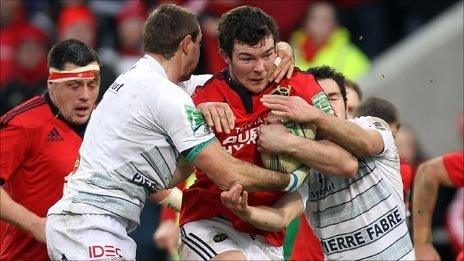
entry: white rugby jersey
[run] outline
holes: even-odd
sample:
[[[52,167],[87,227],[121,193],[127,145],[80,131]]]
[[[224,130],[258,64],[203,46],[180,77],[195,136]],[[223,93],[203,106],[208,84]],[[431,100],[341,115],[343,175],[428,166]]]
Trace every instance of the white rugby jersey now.
[[[49,210],[49,214],[73,213],[78,214],[112,214],[129,220],[128,230],[131,231],[139,222],[140,213],[150,192],[167,188],[175,170],[179,152],[192,149],[189,156],[195,157],[207,143],[213,140],[214,135],[206,125],[202,115],[195,110],[194,104],[187,92],[192,92],[196,86],[206,81],[209,77],[193,78],[180,87],[169,81],[163,67],[152,57],[145,55],[128,71],[119,76],[106,92],[102,100],[91,116],[80,150],[80,163],[75,173],[69,178],[63,198]]]
[[[360,158],[356,177],[350,179],[325,175],[313,169],[305,184],[298,191],[305,206],[305,216],[320,239],[325,258],[331,260],[356,260],[360,259],[377,260],[414,260],[414,253],[405,218],[405,209],[402,191],[403,186],[400,174],[399,158],[393,137],[386,122],[380,119],[372,117],[359,117],[351,121],[365,129],[374,129],[379,131],[384,141],[384,151],[378,155]]]

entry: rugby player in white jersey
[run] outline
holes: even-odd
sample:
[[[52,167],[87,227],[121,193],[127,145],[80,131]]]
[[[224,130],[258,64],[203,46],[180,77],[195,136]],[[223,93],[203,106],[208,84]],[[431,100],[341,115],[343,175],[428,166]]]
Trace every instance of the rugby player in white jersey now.
[[[183,178],[176,167],[181,160],[194,164],[205,172],[219,187],[227,189],[238,183],[250,191],[289,190],[302,184],[307,174],[300,171],[288,175],[260,168],[234,158],[223,149],[205,123],[203,116],[196,109],[189,95],[176,84],[189,79],[198,62],[200,49],[201,32],[196,15],[183,8],[169,4],[160,6],[148,16],[144,30],[144,47],[146,54],[129,70],[118,77],[105,94],[99,105],[92,114],[80,151],[80,158],[75,171],[69,178],[63,197],[49,210],[46,227],[47,248],[51,260],[135,259],[136,244],[127,234],[138,225],[141,211],[147,198],[173,186]],[[197,78],[184,84],[188,91]],[[167,205],[173,203],[169,193]]]
[[[292,220],[304,213],[316,234],[320,238],[323,251],[326,259],[349,260],[365,259],[380,260],[414,260],[414,252],[405,219],[405,209],[403,201],[401,176],[399,170],[399,158],[392,135],[387,123],[380,119],[372,117],[360,117],[350,121],[346,120],[346,103],[344,86],[336,80],[342,76],[325,67],[309,69],[313,73],[328,96],[338,118],[330,115],[325,115],[307,104],[300,97],[269,96],[262,99],[263,103],[273,110],[274,115],[289,118],[298,122],[310,122],[317,125],[318,135],[323,135],[346,149],[358,158],[358,171],[354,177],[329,176],[313,170],[303,186],[296,192],[287,194],[272,207],[248,206],[247,201],[248,193],[240,185],[236,185],[229,191],[222,193],[221,199],[227,207],[246,221],[259,228],[276,231],[286,227]],[[280,123],[263,126],[258,143],[262,149],[275,153],[291,155],[309,166],[319,164],[324,159],[329,165],[334,158],[312,149],[311,141],[292,135]]]

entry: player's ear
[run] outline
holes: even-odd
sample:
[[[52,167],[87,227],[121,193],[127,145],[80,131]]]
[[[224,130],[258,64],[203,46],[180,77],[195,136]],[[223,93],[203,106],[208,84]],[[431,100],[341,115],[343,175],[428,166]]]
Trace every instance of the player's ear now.
[[[226,64],[230,65],[231,62],[229,57],[226,52],[222,49],[219,49],[219,52],[221,56]]]
[[[189,34],[190,35],[186,35],[182,40],[180,44],[181,51],[186,55],[188,54],[189,50],[189,48],[188,50],[190,44],[194,44],[193,40],[191,35]]]

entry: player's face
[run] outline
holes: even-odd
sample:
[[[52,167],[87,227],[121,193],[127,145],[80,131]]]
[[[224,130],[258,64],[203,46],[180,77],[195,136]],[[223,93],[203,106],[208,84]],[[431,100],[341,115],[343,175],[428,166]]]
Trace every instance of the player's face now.
[[[317,81],[327,95],[329,99],[330,103],[334,110],[336,116],[340,118],[346,119],[346,109],[344,101],[338,85],[333,79],[325,79]]]
[[[88,79],[71,80],[62,82],[49,82],[48,84],[49,92],[53,102],[58,109],[61,115],[69,122],[74,125],[81,125],[87,122],[94,107],[98,96],[100,84],[100,79],[98,75],[97,77]],[[70,70],[79,67],[74,64],[66,62],[64,70]]]
[[[346,89],[347,103],[347,115],[348,119],[352,119],[353,117],[354,112],[358,105],[359,105],[360,101],[359,97],[355,90],[354,90],[351,88],[347,87]]]
[[[274,39],[270,36],[253,46],[243,44],[235,43],[233,47],[232,57],[228,57],[223,54],[226,62],[229,66],[229,68],[232,79],[240,84],[245,88],[253,93],[260,93],[269,85],[269,78],[274,68],[274,61],[276,57],[275,44]]]
[[[196,41],[192,41],[188,46],[188,55],[186,67],[185,72],[186,72],[184,76],[182,78],[181,76],[181,81],[184,81],[189,79],[191,75],[195,70],[198,64],[200,55],[200,46],[202,38],[202,37],[201,29],[196,39]]]

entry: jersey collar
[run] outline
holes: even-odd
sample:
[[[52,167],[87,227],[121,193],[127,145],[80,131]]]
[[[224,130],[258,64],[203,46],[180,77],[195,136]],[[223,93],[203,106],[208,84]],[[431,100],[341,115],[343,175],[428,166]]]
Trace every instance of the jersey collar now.
[[[234,91],[238,94],[244,106],[247,113],[247,114],[251,114],[253,111],[253,94],[239,83],[233,80],[230,75],[229,69],[225,69],[223,72],[224,78],[228,86]]]
[[[74,125],[67,121],[61,114],[59,110],[53,103],[51,99],[50,95],[48,91],[46,91],[42,96],[42,97],[45,101],[49,107],[54,117],[64,122],[71,128],[82,138],[83,138],[86,127],[87,127],[88,121],[85,124],[81,125]]]

